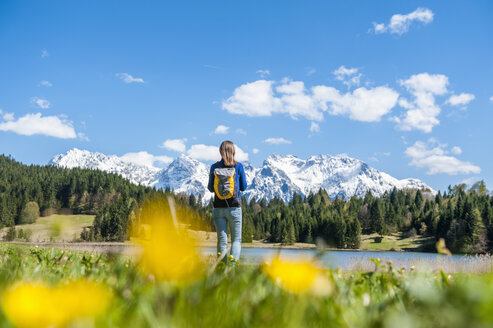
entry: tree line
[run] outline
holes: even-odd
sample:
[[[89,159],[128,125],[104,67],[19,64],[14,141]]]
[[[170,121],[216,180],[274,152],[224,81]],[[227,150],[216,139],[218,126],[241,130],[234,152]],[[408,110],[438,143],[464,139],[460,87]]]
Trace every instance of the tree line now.
[[[70,169],[51,166],[27,165],[17,162],[11,156],[0,155],[0,228],[9,227],[24,223],[33,223],[39,217],[59,213],[88,214],[96,216],[93,225],[82,232],[81,238],[85,240],[122,241],[128,239],[128,227],[133,218],[137,209],[142,202],[150,197],[173,197],[178,205],[191,210],[189,205],[190,197],[182,195],[176,195],[168,189],[161,190],[134,184],[119,175],[98,170],[75,168]],[[206,208],[193,210],[195,215],[190,214],[186,216],[197,218],[196,212],[201,219],[187,220],[191,229],[210,229],[211,214],[206,212]]]
[[[243,198],[243,240],[248,242],[253,239],[288,244],[296,242],[312,243],[321,237],[329,246],[340,248],[358,248],[360,244],[360,235],[375,233],[382,236],[401,231],[406,237],[420,235],[433,237],[437,240],[443,237],[452,252],[461,253],[479,253],[493,250],[493,199],[486,188],[484,182],[480,181],[469,189],[463,184],[448,188],[446,192],[433,194],[428,190],[399,190],[395,188],[376,198],[369,191],[363,198],[353,197],[346,201],[340,198],[330,199],[325,190],[321,189],[305,198],[296,194],[288,204],[276,198],[268,203],[264,200],[259,201],[252,199],[249,203]]]
[[[330,246],[341,248],[359,248],[361,234],[376,233],[383,236],[400,231],[409,236],[421,235],[444,239],[452,252],[463,253],[475,253],[493,250],[493,199],[482,180],[468,189],[462,184],[434,194],[426,190],[399,190],[395,188],[376,198],[369,191],[363,198],[355,197],[345,200],[339,198],[331,199],[323,189],[306,197],[295,195],[289,204],[275,198],[270,201],[253,199],[249,202],[242,197],[243,219],[243,242],[250,242],[254,239],[286,244],[297,242],[313,243],[320,238]],[[128,227],[135,220],[139,206],[150,197],[173,197],[177,205],[188,210],[185,221],[191,229],[214,231],[212,216],[212,201],[203,206],[202,196],[175,194],[170,189],[160,190],[134,184],[118,175],[96,170],[75,168],[69,169],[50,166],[24,165],[3,154],[0,158],[0,228],[31,222],[36,215],[48,215],[67,210],[76,214],[96,214],[93,226],[83,231],[81,238],[87,240],[120,241],[128,239]]]

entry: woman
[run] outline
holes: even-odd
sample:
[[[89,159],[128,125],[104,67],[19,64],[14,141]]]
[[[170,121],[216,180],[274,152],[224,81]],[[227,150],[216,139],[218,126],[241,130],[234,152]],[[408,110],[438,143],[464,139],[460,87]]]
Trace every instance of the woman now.
[[[229,224],[232,244],[230,260],[235,263],[240,259],[241,246],[242,224],[242,215],[240,191],[244,191],[247,186],[246,178],[243,166],[234,159],[235,149],[234,144],[230,141],[223,141],[219,150],[222,159],[211,166],[208,187],[209,191],[214,192],[213,211],[212,215],[215,225],[217,233],[217,252],[226,262],[227,256],[225,253],[227,246],[227,225]]]

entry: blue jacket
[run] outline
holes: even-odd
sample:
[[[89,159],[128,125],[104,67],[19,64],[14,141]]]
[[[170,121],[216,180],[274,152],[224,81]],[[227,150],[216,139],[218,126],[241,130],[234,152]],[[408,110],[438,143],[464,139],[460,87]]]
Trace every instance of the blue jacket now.
[[[214,195],[213,208],[241,207],[241,198],[240,191],[244,191],[247,187],[246,175],[242,164],[238,163],[234,165],[235,171],[235,184],[238,197],[237,198],[233,197],[227,200],[222,200],[218,198],[216,194]],[[209,176],[208,189],[210,192],[214,192],[214,172],[215,168],[222,168],[226,167],[222,158],[219,162],[214,163],[211,167]]]

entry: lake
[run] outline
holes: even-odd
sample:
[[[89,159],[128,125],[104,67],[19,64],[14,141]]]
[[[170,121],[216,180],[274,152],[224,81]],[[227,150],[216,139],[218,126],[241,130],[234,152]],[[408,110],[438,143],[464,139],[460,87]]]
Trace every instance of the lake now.
[[[493,257],[489,256],[478,256],[458,255],[446,256],[433,253],[405,252],[366,251],[332,250],[322,253],[319,259],[320,263],[329,268],[347,270],[374,270],[375,264],[369,260],[373,258],[378,258],[383,262],[391,261],[395,268],[410,270],[412,266],[419,271],[426,271],[430,270],[435,271],[442,269],[447,272],[474,272],[479,273],[490,272],[493,264]],[[241,257],[240,261],[247,264],[262,263],[279,254],[280,258],[289,259],[312,259],[318,256],[319,252],[313,249],[290,249],[268,248],[242,248]],[[203,252],[207,255],[213,254],[217,251],[215,247],[203,247]]]
[[[382,262],[391,261],[394,267],[409,270],[413,267],[418,271],[435,271],[442,269],[446,272],[462,272],[481,273],[492,272],[493,257],[486,255],[475,256],[461,255],[444,256],[433,253],[405,252],[369,251],[330,250],[321,254],[319,260],[322,265],[328,268],[347,270],[361,270],[366,271],[375,269],[375,265],[369,259],[378,257]],[[292,249],[243,247],[241,254],[240,262],[246,264],[253,264],[262,263],[278,255],[284,259],[300,259],[308,260],[313,259],[320,254],[316,249]],[[133,255],[138,251],[134,245],[126,243],[68,243],[64,244],[46,243],[38,246],[83,250],[83,251],[106,252]],[[216,253],[216,247],[201,247],[202,252],[206,257]]]

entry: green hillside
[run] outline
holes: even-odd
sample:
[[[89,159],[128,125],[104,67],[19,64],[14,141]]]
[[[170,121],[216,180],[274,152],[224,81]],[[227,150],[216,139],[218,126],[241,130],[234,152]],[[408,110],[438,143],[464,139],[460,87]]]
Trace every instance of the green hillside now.
[[[55,215],[40,217],[34,224],[23,224],[15,226],[18,235],[20,230],[23,230],[22,235],[30,236],[24,240],[35,242],[56,241],[71,241],[79,238],[83,228],[91,226],[94,220],[95,215],[86,215],[82,214],[76,215]],[[2,238],[3,238],[10,228],[3,228],[0,234]]]

